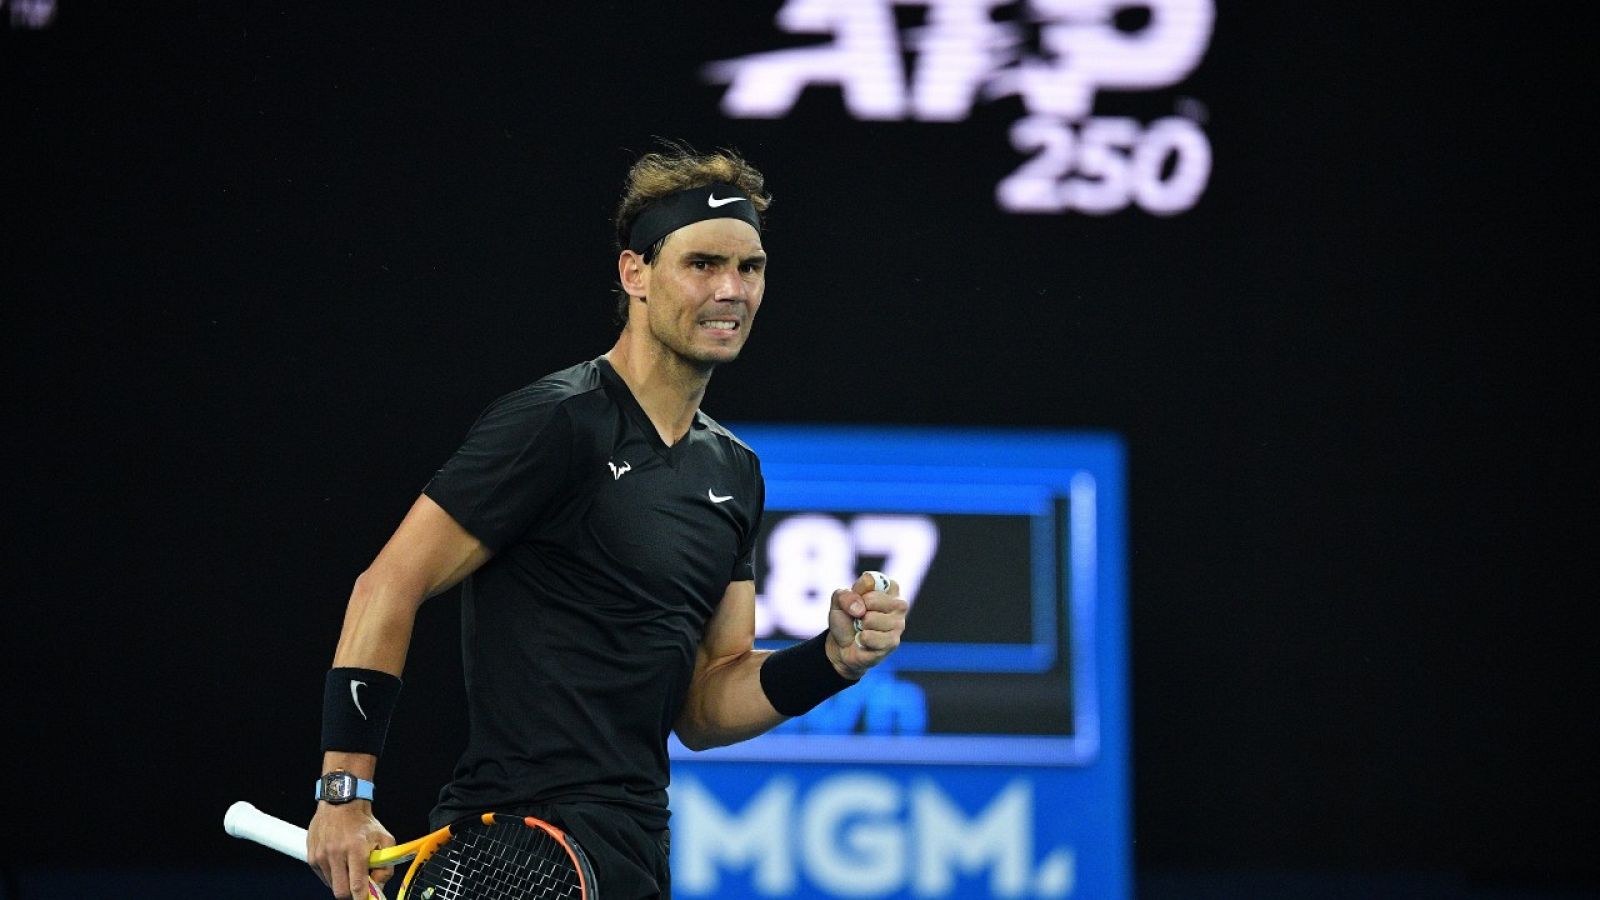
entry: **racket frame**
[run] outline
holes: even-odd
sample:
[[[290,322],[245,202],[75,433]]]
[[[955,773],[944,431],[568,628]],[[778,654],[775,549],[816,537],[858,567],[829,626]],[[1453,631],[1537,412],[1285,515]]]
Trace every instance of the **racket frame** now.
[[[561,829],[536,817],[485,812],[460,819],[436,831],[407,843],[374,851],[368,859],[371,867],[394,866],[409,861],[410,865],[402,882],[397,900],[407,900],[413,878],[428,858],[447,842],[462,825],[481,824],[485,826],[517,824],[545,832],[565,851],[573,868],[577,872],[582,898],[591,898],[595,892],[592,868],[580,846]]]
[[[536,817],[487,812],[459,819],[440,829],[405,843],[373,851],[368,858],[368,868],[390,868],[410,863],[396,900],[405,900],[414,875],[423,863],[451,838],[461,826],[469,824],[517,824],[545,832],[563,848],[578,875],[582,897],[591,898],[597,893],[592,867],[582,848],[561,829]],[[230,806],[224,818],[224,829],[232,836],[250,840],[303,862],[307,861],[306,829],[261,811],[249,802],[240,800]],[[369,882],[370,894],[380,900],[385,896],[378,884]]]

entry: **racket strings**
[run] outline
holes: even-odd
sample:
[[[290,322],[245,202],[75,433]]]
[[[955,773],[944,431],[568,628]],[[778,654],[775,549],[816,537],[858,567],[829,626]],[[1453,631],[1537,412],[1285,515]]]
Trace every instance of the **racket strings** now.
[[[582,884],[564,846],[547,832],[518,823],[497,823],[489,826],[471,825],[459,829],[427,859],[421,862],[406,895],[407,900],[583,900]]]

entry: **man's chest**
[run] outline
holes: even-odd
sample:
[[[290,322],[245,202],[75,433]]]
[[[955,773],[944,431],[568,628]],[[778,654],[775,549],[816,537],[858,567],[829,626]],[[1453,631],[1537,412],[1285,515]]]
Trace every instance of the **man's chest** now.
[[[711,590],[719,597],[753,526],[759,499],[735,466],[712,448],[691,445],[667,450],[634,434],[622,434],[579,462],[577,476],[584,499],[574,525],[585,548],[636,579],[667,589]]]

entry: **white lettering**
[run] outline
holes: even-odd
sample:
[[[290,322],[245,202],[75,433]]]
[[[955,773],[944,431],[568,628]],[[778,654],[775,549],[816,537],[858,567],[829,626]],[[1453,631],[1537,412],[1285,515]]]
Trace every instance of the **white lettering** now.
[[[778,118],[790,113],[807,86],[839,87],[848,113],[857,119],[959,122],[969,118],[978,102],[1016,96],[1031,115],[1012,127],[1012,145],[1030,157],[996,187],[999,207],[1010,212],[1110,214],[1134,204],[1155,215],[1171,215],[1191,209],[1208,183],[1212,151],[1194,116],[1168,117],[1146,127],[1129,118],[1091,118],[1095,97],[1102,90],[1141,91],[1175,86],[1196,69],[1209,45],[1215,18],[1215,0],[941,0],[787,0],[777,13],[777,26],[788,33],[832,36],[827,44],[757,53],[710,64],[704,73],[710,82],[728,85],[721,106],[729,117]],[[923,7],[925,24],[900,29],[896,21],[896,7]],[[1002,7],[1021,7],[1011,15],[994,18]]]
[[[729,813],[709,790],[691,776],[684,776],[673,780],[671,795],[673,811],[686,826],[674,828],[673,873],[678,888],[688,896],[714,893],[719,886],[720,863],[732,868],[753,868],[752,882],[758,891],[770,897],[792,893],[797,882],[788,833],[797,788],[791,778],[773,778],[747,803],[741,816]]]
[[[1028,59],[996,79],[994,96],[1020,94],[1028,111],[1074,119],[1089,115],[1096,90],[1145,90],[1169,86],[1182,80],[1197,66],[1209,43],[1214,17],[1213,0],[1147,0],[1139,5],[1149,11],[1150,20],[1141,28],[1125,32],[1114,24],[1113,15],[1128,5],[1124,0],[1031,0],[1030,8],[1044,23],[1040,30],[1040,45],[1046,52],[1045,59]]]
[[[28,29],[33,30],[44,29],[52,24],[56,16],[57,6],[55,0],[10,0],[10,26],[15,29]],[[0,0],[0,11],[8,4]]]
[[[1077,125],[1049,116],[1030,116],[1015,123],[1010,133],[1014,148],[1032,156],[996,186],[996,199],[1003,210],[1026,213],[1049,213],[1073,210],[1098,216],[1117,212],[1134,204],[1156,215],[1171,215],[1191,208],[1208,183],[1212,161],[1210,142],[1194,121],[1180,116],[1162,118],[1145,128],[1128,118],[1092,117]]]
[[[935,782],[924,778],[905,785],[889,777],[863,771],[848,771],[822,779],[798,800],[794,779],[774,776],[736,813],[724,806],[706,785],[686,773],[673,780],[674,885],[685,898],[723,893],[723,871],[750,870],[750,890],[762,897],[790,896],[801,888],[801,879],[834,897],[876,897],[902,892],[918,897],[950,897],[967,881],[987,875],[987,894],[999,898],[1063,898],[1075,891],[1075,854],[1070,846],[1054,847],[1035,865],[1033,785],[1025,778],[1011,780],[971,816]]]
[[[939,547],[938,529],[933,519],[926,516],[898,515],[861,515],[851,521],[850,529],[857,557],[884,556],[883,571],[899,583],[900,595],[914,606],[923,580]]]
[[[1105,214],[1125,208],[1132,194],[1130,179],[1128,152],[1138,140],[1140,129],[1136,121],[1126,118],[1096,118],[1088,121],[1082,126],[1079,137],[1076,171],[1087,177],[1067,178],[1063,186],[1063,199],[1067,207],[1093,214]]]
[[[827,615],[832,602],[832,592],[853,582],[856,553],[850,533],[843,522],[831,516],[807,514],[787,517],[773,528],[767,540],[765,591],[766,605],[776,628],[789,635],[810,636],[827,626]]]
[[[910,103],[917,120],[955,122],[964,119],[971,113],[980,91],[996,72],[1014,60],[1021,41],[1020,29],[1016,25],[995,23],[992,19],[993,8],[1009,4],[1010,0],[929,0],[927,27],[908,35],[907,44],[918,53]]]
[[[938,527],[932,517],[900,515],[860,515],[845,521],[824,514],[796,514],[783,519],[766,536],[764,571],[759,573],[761,590],[756,599],[756,637],[766,638],[776,633],[806,638],[826,627],[834,590],[854,584],[866,557],[882,558],[882,569],[899,583],[901,596],[913,605],[939,545]]]
[[[1208,181],[1212,163],[1211,147],[1206,136],[1192,120],[1184,117],[1169,117],[1153,122],[1135,150],[1133,162],[1135,196],[1140,206],[1154,214],[1169,215],[1192,208]],[[1170,176],[1162,174],[1169,159],[1174,163]]]
[[[1075,855],[1071,847],[1060,847],[1051,853],[1040,863],[1034,886],[1034,896],[1042,898],[1057,898],[1069,896],[1075,890]]]
[[[829,778],[814,788],[807,798],[801,818],[802,844],[807,873],[822,889],[842,897],[868,897],[893,892],[906,881],[906,837],[903,826],[896,820],[902,805],[901,788],[885,777],[862,774],[847,774]]]
[[[1133,29],[1118,28],[1113,16],[1130,7],[1126,0],[1032,0],[1024,5],[1022,21],[1037,28],[1043,57],[1023,57],[1023,25],[993,21],[993,12],[1012,0],[788,0],[777,14],[777,26],[790,33],[833,35],[831,44],[759,53],[714,63],[705,69],[708,81],[729,85],[721,107],[730,117],[773,118],[789,114],[806,86],[840,86],[850,113],[867,120],[912,117],[927,121],[960,121],[969,116],[980,94],[990,99],[1018,94],[1029,111],[1076,120],[1089,114],[1097,90],[1147,90],[1175,85],[1195,69],[1209,44],[1215,15],[1214,0],[1150,0],[1137,5],[1148,13],[1148,21]],[[900,35],[894,20],[894,6],[925,6],[928,24]],[[900,57],[906,51],[917,55],[909,97]]]
[[[1032,790],[1028,782],[1020,779],[1010,782],[984,810],[970,819],[934,783],[921,779],[911,787],[911,812],[917,837],[918,858],[914,878],[914,892],[920,896],[948,896],[955,885],[955,871],[970,874],[989,868],[991,893],[997,897],[1021,897],[1029,890],[1033,851],[1032,830]]]
[[[812,85],[839,85],[850,114],[863,120],[900,119],[905,111],[904,78],[891,3],[854,0],[789,0],[777,13],[777,24],[786,32],[801,34],[832,34],[835,40],[829,45],[774,51],[711,64],[705,69],[708,81],[730,85],[721,105],[726,114],[735,118],[779,118],[791,111],[804,87]]]

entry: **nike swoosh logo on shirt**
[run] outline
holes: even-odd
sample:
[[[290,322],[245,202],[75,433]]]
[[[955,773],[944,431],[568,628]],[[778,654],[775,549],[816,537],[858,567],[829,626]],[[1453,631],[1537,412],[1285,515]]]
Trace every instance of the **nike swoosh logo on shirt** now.
[[[718,496],[710,489],[708,489],[708,497],[714,504],[720,504],[733,499],[733,495],[722,496]]]

